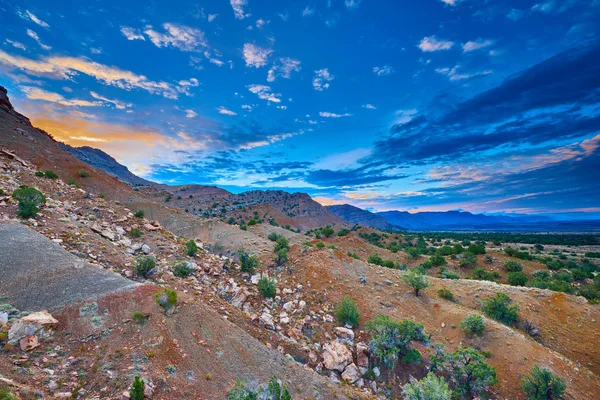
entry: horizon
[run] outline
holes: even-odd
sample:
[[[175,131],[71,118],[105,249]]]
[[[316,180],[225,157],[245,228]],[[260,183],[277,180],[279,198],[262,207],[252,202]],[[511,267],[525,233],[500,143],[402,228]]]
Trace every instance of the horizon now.
[[[600,9],[599,1],[500,1],[483,4],[468,0],[431,0],[417,6],[410,2],[345,0],[276,5],[260,0],[234,0],[215,3],[182,2],[168,6],[111,2],[98,6],[33,2],[17,6],[0,0],[5,22],[0,51],[0,76],[16,109],[31,118],[32,123],[66,144],[99,148],[143,178],[160,183],[213,185],[234,192],[271,189],[306,193],[322,205],[348,204],[370,211],[466,211],[476,214],[530,214],[579,219],[600,219],[600,183],[594,171],[600,171],[600,45],[597,25]]]

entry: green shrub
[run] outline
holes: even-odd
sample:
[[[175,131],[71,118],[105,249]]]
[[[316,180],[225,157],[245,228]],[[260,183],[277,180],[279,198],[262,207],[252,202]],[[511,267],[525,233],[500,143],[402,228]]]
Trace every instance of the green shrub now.
[[[456,352],[447,354],[444,359],[448,364],[448,369],[458,384],[455,389],[458,394],[472,398],[476,397],[487,391],[489,387],[495,385],[497,381],[496,373],[495,369],[484,361],[485,357],[482,353],[470,348],[459,348]]]
[[[287,388],[279,383],[278,379],[274,376],[269,382],[267,386],[259,385],[257,389],[252,388],[247,384],[238,379],[232,389],[227,393],[227,400],[255,400],[259,399],[278,400],[291,400],[292,398]]]
[[[257,225],[257,221],[254,219],[250,219],[252,220],[249,220],[247,225],[250,226],[252,226]]]
[[[157,304],[165,310],[169,310],[174,307],[177,303],[177,293],[175,290],[165,287],[163,291],[155,293],[155,299]]]
[[[17,397],[13,394],[9,388],[1,387],[0,390],[0,400],[17,400]]]
[[[325,248],[325,244],[321,241],[319,241],[314,245],[318,248]]]
[[[129,393],[130,399],[131,400],[144,400],[144,392],[145,384],[143,379],[136,375],[133,383]]]
[[[46,170],[44,173],[44,175],[46,178],[54,180],[54,179],[58,179],[59,177],[54,171],[50,170]]]
[[[372,254],[368,257],[367,262],[371,264],[380,265],[380,267],[383,263],[383,260],[379,254],[375,253],[376,254]]]
[[[32,187],[22,185],[12,193],[12,197],[18,202],[18,206],[17,215],[22,218],[32,218],[36,216],[40,206],[46,204],[46,199],[42,192]]]
[[[276,282],[274,278],[270,278],[266,275],[263,274],[258,282],[258,287],[261,294],[263,298],[271,298],[275,297],[276,293]]]
[[[485,329],[485,325],[482,317],[478,314],[470,314],[463,319],[460,324],[461,329],[469,336],[476,335],[481,335]]]
[[[281,237],[283,237],[284,236],[277,233],[273,232],[268,235],[268,239],[274,242],[275,242]]]
[[[327,226],[329,227],[322,228],[321,231],[322,235],[326,237],[330,237],[335,234],[335,232],[332,227]]]
[[[141,219],[142,218],[144,218],[145,214],[144,210],[140,210],[142,209],[138,210],[134,213],[134,216]]]
[[[154,257],[149,255],[140,255],[136,257],[136,262],[133,268],[133,272],[138,276],[145,278],[147,278],[156,265],[156,261]]]
[[[453,394],[448,385],[443,377],[438,378],[433,372],[429,372],[426,377],[413,383],[407,383],[403,388],[402,395],[405,400],[451,400]]]
[[[566,385],[563,379],[558,376],[554,375],[547,368],[541,368],[535,364],[531,371],[531,376],[524,375],[520,384],[522,390],[525,395],[527,400],[543,400],[560,399],[566,390]]]
[[[70,178],[67,180],[67,184],[72,186],[76,186],[77,184],[76,180],[74,179],[76,178]]]
[[[77,172],[77,175],[82,178],[86,178],[89,177],[89,172],[85,170],[81,170]]]
[[[190,241],[186,242],[186,251],[187,255],[192,257],[196,255],[198,252],[198,247],[195,241],[193,240],[188,240]]]
[[[143,232],[138,228],[132,228],[130,232],[130,236],[133,238],[138,238],[142,236]]]
[[[411,342],[415,341],[427,344],[428,338],[424,330],[423,325],[406,319],[399,322],[393,320],[388,316],[380,314],[373,319],[365,324],[365,329],[372,336],[369,343],[372,350],[372,354],[389,366],[393,366],[399,357],[406,355],[409,350],[412,350]]]
[[[438,290],[438,295],[439,297],[450,301],[454,301],[455,299],[454,295],[452,291],[446,288],[442,288]]]
[[[136,324],[140,325],[146,322],[148,318],[148,316],[141,312],[134,312],[132,318],[132,319]]]
[[[382,266],[388,268],[392,269],[396,269],[396,265],[394,261],[392,260],[384,260],[382,264]]]
[[[475,254],[471,252],[467,251],[462,253],[460,257],[459,264],[462,267],[466,267],[474,265],[477,263],[477,258]]]
[[[433,266],[440,266],[448,264],[444,256],[437,254],[432,256],[431,256],[430,260]]]
[[[520,272],[509,272],[507,275],[507,282],[509,285],[516,286],[524,286],[528,283],[528,278],[524,273]]]
[[[460,279],[460,275],[459,275],[456,273],[447,269],[446,267],[442,267],[440,270],[439,275],[440,278],[449,279],[455,280]]]
[[[519,321],[518,313],[519,309],[519,305],[510,305],[511,301],[510,297],[503,293],[496,293],[495,295],[482,302],[482,311],[489,317],[497,320],[507,325],[512,325]]]
[[[337,319],[340,324],[354,326],[358,326],[360,315],[356,304],[354,300],[349,297],[345,297],[337,306],[335,310],[336,315]]]
[[[504,269],[509,272],[521,272],[523,269],[522,264],[514,260],[507,260],[504,265]]]
[[[258,259],[256,255],[245,251],[243,249],[239,249],[238,252],[239,260],[240,258],[241,271],[253,274],[255,270],[259,265]]]
[[[42,177],[44,176],[44,172],[42,171],[36,171],[35,174],[36,177]]]
[[[274,250],[275,254],[274,261],[277,266],[281,266],[285,264],[288,259],[289,243],[287,239],[283,236],[279,236],[275,241]]]
[[[429,285],[427,278],[425,275],[413,269],[403,274],[403,281],[411,287],[414,291],[416,296],[418,296],[420,291],[428,287]]]
[[[181,278],[185,278],[194,273],[195,269],[191,264],[184,260],[180,260],[174,265],[173,270],[174,275]]]

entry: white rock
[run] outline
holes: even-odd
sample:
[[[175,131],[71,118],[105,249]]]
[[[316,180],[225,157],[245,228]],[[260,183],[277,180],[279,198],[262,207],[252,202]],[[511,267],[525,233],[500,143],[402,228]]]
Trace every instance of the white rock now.
[[[337,370],[341,373],[346,367],[346,366],[352,362],[352,353],[344,344],[340,342],[334,341],[334,342],[327,343],[324,345],[323,358],[323,363],[325,367],[330,370]]]
[[[352,363],[347,366],[342,374],[342,379],[349,383],[353,383],[357,381],[361,378],[361,375],[359,370],[357,366],[353,363]]]

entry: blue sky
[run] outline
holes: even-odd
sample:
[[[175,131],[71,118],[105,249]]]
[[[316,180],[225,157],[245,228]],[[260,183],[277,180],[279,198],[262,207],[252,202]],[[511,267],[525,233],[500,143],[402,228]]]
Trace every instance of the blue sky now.
[[[156,2],[58,2],[0,0],[0,84],[7,87],[15,106],[39,126],[70,145],[99,147],[145,178],[172,184],[195,183],[217,185],[236,192],[251,189],[278,189],[307,192],[324,204],[350,203],[367,209],[416,211],[462,209],[477,212],[552,213],[600,215],[600,46],[599,41],[600,0],[479,1],[471,0],[330,0],[282,2],[247,0]]]

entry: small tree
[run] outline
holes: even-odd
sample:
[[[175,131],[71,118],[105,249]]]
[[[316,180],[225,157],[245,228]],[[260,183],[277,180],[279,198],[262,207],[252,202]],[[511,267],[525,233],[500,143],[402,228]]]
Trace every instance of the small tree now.
[[[558,376],[552,374],[552,372],[545,368],[541,368],[535,364],[531,371],[531,376],[524,375],[521,381],[520,385],[523,392],[526,396],[527,400],[545,400],[560,399],[566,390],[566,385],[563,379]]]
[[[475,254],[471,252],[467,251],[461,254],[459,263],[461,267],[466,267],[474,265],[477,263],[477,258]]]
[[[409,270],[411,271],[406,272],[403,277],[403,281],[411,287],[414,291],[416,296],[418,296],[420,291],[428,287],[429,285],[428,281],[426,276],[414,270]]]
[[[178,277],[185,278],[194,273],[195,269],[191,264],[184,260],[180,260],[174,265],[173,270],[174,275]]]
[[[503,293],[496,293],[495,295],[482,302],[482,311],[489,317],[497,320],[507,325],[512,325],[519,321],[518,313],[519,309],[519,304],[510,305],[511,301],[510,297]]]
[[[328,226],[326,227],[321,229],[321,231],[322,235],[326,237],[330,237],[335,234],[335,233],[334,229]]]
[[[516,286],[524,286],[528,283],[528,278],[524,273],[520,272],[511,272],[507,274],[507,282],[509,285]]]
[[[141,219],[142,218],[144,218],[145,214],[144,210],[140,210],[142,209],[138,210],[134,213],[134,216]]]
[[[149,276],[156,265],[155,257],[148,255],[140,255],[136,257],[136,263],[133,267],[133,270],[136,275],[145,278]]]
[[[484,361],[484,355],[474,349],[468,348],[460,348],[456,352],[447,354],[445,358],[448,363],[448,368],[457,383],[456,390],[459,394],[475,397],[488,390],[489,388],[497,383],[496,373],[495,369]]]
[[[454,301],[455,299],[454,295],[452,291],[446,288],[440,288],[438,291],[438,296],[442,298],[450,301]]]
[[[59,176],[53,171],[51,170],[47,170],[44,172],[44,176],[49,179],[56,180],[54,179],[58,179]]]
[[[524,269],[523,268],[521,263],[514,260],[507,260],[504,265],[504,269],[509,272],[520,272]]]
[[[188,240],[190,241],[186,242],[186,251],[187,255],[192,257],[196,255],[198,252],[198,247],[195,241],[193,240]]]
[[[411,344],[412,341],[427,343],[428,338],[425,333],[423,325],[406,319],[399,322],[392,320],[389,316],[378,314],[372,321],[368,321],[365,325],[366,331],[371,335],[371,339],[369,343],[372,354],[390,367],[394,365],[400,355],[404,355],[413,350]]]
[[[350,297],[345,297],[337,306],[335,310],[336,315],[338,322],[342,324],[346,324],[352,326],[358,326],[360,315],[356,304],[354,300]]]
[[[129,393],[130,399],[131,400],[144,400],[144,394],[145,384],[143,379],[136,375],[133,383]]]
[[[426,377],[417,382],[404,384],[402,393],[405,400],[452,400],[452,393],[443,377],[438,378],[433,372],[429,372]]]
[[[476,314],[470,314],[463,319],[460,324],[461,329],[469,336],[476,335],[481,335],[485,329],[485,325],[483,319],[480,315]]]
[[[258,287],[261,294],[264,298],[271,298],[275,297],[276,293],[276,282],[274,278],[269,278],[267,275],[263,274],[258,282]]]
[[[431,256],[430,260],[433,266],[440,266],[448,264],[445,258],[445,257],[440,254],[436,254],[432,256]]]
[[[253,274],[255,270],[259,265],[257,256],[255,254],[249,253],[242,249],[238,249],[238,255],[240,260],[241,270],[248,273]]]
[[[22,218],[31,218],[36,216],[40,206],[46,203],[46,199],[42,192],[32,187],[22,185],[12,193],[12,198],[18,201],[18,208],[17,215]]]

